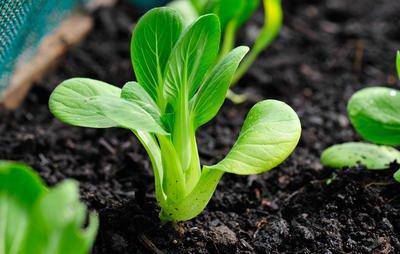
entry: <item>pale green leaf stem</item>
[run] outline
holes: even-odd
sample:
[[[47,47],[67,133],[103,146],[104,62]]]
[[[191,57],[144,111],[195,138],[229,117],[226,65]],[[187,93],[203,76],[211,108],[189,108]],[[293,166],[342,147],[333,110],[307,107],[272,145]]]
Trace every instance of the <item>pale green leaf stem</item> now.
[[[248,70],[261,52],[270,45],[273,41],[278,35],[283,23],[283,13],[281,4],[281,0],[263,0],[265,16],[264,25],[261,30],[248,56],[244,60],[240,66],[233,80],[233,84],[236,84],[243,76]]]

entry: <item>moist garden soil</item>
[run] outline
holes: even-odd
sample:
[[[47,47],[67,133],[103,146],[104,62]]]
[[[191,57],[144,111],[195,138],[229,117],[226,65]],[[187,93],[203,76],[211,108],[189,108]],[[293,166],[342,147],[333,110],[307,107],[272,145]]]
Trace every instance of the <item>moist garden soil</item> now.
[[[0,158],[26,162],[37,170],[49,185],[53,185],[66,178],[74,178],[80,182],[82,198],[91,209],[99,213],[101,223],[93,254],[131,253],[384,253],[400,253],[400,185],[392,180],[392,175],[398,164],[385,171],[366,171],[361,167],[337,171],[325,168],[319,163],[319,157],[324,148],[340,142],[359,140],[346,117],[346,102],[355,91],[368,85],[386,85],[399,88],[395,73],[395,50],[400,49],[400,2],[393,0],[284,0],[285,23],[279,38],[270,49],[263,53],[248,73],[235,89],[236,93],[249,93],[249,101],[238,106],[227,101],[216,118],[197,134],[201,159],[205,165],[222,159],[236,139],[246,113],[256,101],[266,98],[283,100],[293,107],[301,118],[303,129],[302,138],[294,154],[284,164],[269,172],[254,176],[237,176],[226,173],[205,211],[195,219],[177,225],[161,224],[157,216],[159,211],[154,195],[153,175],[145,151],[129,131],[118,129],[98,130],[73,127],[62,124],[50,114],[47,105],[49,96],[56,85],[65,79],[77,76],[95,78],[120,86],[134,78],[129,55],[129,44],[133,25],[141,14],[137,9],[121,3],[111,8],[100,9],[94,13],[95,27],[87,39],[71,50],[55,69],[33,88],[22,107],[13,113],[0,110]],[[251,44],[263,20],[261,9],[240,33],[240,44]]]

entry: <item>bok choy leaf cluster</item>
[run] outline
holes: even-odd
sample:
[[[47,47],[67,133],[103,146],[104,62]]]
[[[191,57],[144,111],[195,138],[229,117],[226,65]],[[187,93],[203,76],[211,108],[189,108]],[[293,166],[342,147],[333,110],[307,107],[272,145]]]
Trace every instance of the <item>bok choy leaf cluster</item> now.
[[[257,103],[249,112],[237,141],[224,159],[215,165],[201,167],[195,134],[198,129],[209,121],[216,115],[223,103],[232,80],[241,61],[248,51],[247,47],[237,47],[218,60],[221,34],[221,27],[218,16],[211,14],[201,16],[188,26],[177,12],[170,8],[163,7],[151,10],[141,18],[134,29],[131,44],[131,58],[137,82],[127,82],[122,89],[100,81],[84,78],[73,78],[65,81],[56,88],[50,97],[49,106],[52,113],[63,122],[77,126],[95,128],[107,128],[116,127],[128,129],[140,140],[149,155],[154,173],[156,197],[161,207],[160,218],[164,221],[179,221],[188,220],[198,215],[205,208],[223,174],[227,172],[242,175],[261,173],[277,166],[289,156],[299,141],[301,130],[299,118],[293,110],[283,102],[268,100]]]

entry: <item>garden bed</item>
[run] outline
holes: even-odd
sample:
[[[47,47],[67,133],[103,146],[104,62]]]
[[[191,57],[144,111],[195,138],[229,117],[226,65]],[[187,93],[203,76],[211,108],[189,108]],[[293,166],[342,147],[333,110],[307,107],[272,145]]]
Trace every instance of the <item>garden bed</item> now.
[[[322,150],[330,145],[347,141],[360,140],[351,127],[346,115],[346,102],[354,92],[368,84],[384,84],[399,88],[394,67],[395,50],[400,48],[400,2],[389,0],[353,0],[350,5],[347,0],[284,0],[285,25],[278,40],[259,59],[234,91],[250,93],[251,100],[239,106],[227,101],[216,118],[198,133],[198,142],[202,162],[206,164],[217,161],[223,157],[236,139],[246,113],[257,99],[272,98],[285,101],[297,111],[302,122],[303,130],[301,141],[293,155],[283,164],[272,171],[261,175],[244,177],[226,174],[206,210],[198,217],[188,222],[180,223],[177,228],[160,224],[151,169],[145,151],[133,135],[127,131],[118,129],[100,130],[72,127],[62,124],[51,115],[47,106],[48,98],[55,86],[63,80],[75,76],[95,78],[119,86],[134,78],[129,55],[130,34],[134,23],[141,14],[131,7],[123,4],[96,11],[94,29],[87,39],[71,50],[58,67],[33,88],[23,106],[15,112],[0,111],[0,158],[25,162],[34,167],[51,186],[65,178],[74,178],[80,182],[82,198],[90,207],[99,213],[101,224],[94,250],[95,254],[165,252],[174,253],[400,253],[400,185],[391,178],[398,165],[392,165],[392,170],[371,172],[358,168],[336,171],[322,167],[318,159]],[[242,43],[250,44],[255,29],[264,20],[259,12],[243,30]]]

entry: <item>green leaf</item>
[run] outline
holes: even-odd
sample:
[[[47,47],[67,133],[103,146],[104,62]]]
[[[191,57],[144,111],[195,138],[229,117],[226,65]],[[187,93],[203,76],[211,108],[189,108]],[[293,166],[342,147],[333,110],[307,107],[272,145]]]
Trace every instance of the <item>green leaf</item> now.
[[[5,194],[19,200],[18,201],[22,204],[27,206],[31,206],[46,190],[42,181],[38,175],[29,167],[25,165],[20,163],[4,161],[0,161],[0,193]]]
[[[132,130],[137,130],[166,135],[168,134],[163,128],[161,118],[160,116],[153,115],[147,111],[138,104],[121,98],[104,96],[97,96],[99,97],[88,100],[88,104],[97,108],[100,113],[112,121],[117,123],[117,127],[120,127]]]
[[[153,116],[154,119],[158,119],[161,117],[161,113],[157,105],[153,100],[151,97],[142,86],[135,82],[129,82],[125,84],[125,85],[122,89],[121,94],[121,98],[125,99],[138,105],[142,108],[146,110],[149,114]]]
[[[75,78],[63,82],[54,90],[50,98],[49,104],[50,110],[57,118],[66,123],[77,126],[85,127],[98,128],[121,127],[133,130],[142,130],[157,133],[166,134],[166,132],[162,127],[161,116],[153,111],[148,112],[146,107],[142,108],[140,103],[132,99],[134,95],[128,97],[131,101],[120,98],[121,93],[121,89],[99,81],[89,79]],[[124,96],[127,96],[125,91]]]
[[[400,162],[400,152],[393,148],[388,146],[381,146],[367,143],[357,142],[350,142],[342,144],[335,145],[325,150],[321,156],[321,160],[322,164],[328,167],[337,168],[352,167],[360,164],[365,166],[369,169],[379,170],[388,168],[390,163],[396,161]]]
[[[210,0],[190,0],[191,4],[195,7],[198,13],[203,14],[204,9]],[[184,0],[186,1],[188,0]]]
[[[32,169],[27,166],[22,164],[4,161],[0,161],[0,244],[0,253],[21,253],[22,243],[27,233],[30,213],[36,201],[46,192],[46,188],[38,175],[34,173]]]
[[[0,252],[5,254],[18,253],[46,253],[69,254],[84,254],[89,253],[95,238],[98,226],[98,220],[96,215],[90,214],[90,220],[86,229],[82,228],[85,223],[86,217],[86,209],[79,200],[78,187],[76,183],[71,181],[66,181],[53,189],[47,190],[45,186],[36,173],[29,167],[19,163],[5,162],[0,161]]]
[[[91,214],[87,229],[82,228],[85,223],[87,211],[85,207],[79,200],[78,184],[72,180],[67,180],[58,185],[42,197],[36,205],[32,213],[31,223],[28,232],[29,236],[26,240],[25,253],[48,253],[71,254],[84,254],[88,253],[94,241],[99,223],[96,215]]]
[[[223,31],[226,27],[229,22],[234,19],[238,19],[239,17],[245,9],[246,7],[246,1],[248,0],[211,0],[209,4],[206,6],[206,10],[208,13],[212,13],[216,14],[219,18],[221,25]],[[243,15],[245,15],[244,12]]]
[[[398,90],[382,87],[364,88],[353,95],[348,104],[348,112],[350,120],[357,131],[364,139],[378,144],[393,145],[400,145],[400,94]]]
[[[394,176],[393,176],[396,181],[399,182],[400,182],[400,169],[398,170],[394,173]]]
[[[260,0],[246,0],[245,2],[244,0],[244,5],[242,8],[238,17],[238,26],[240,26],[248,20],[257,9],[258,8],[260,4]]]
[[[398,51],[397,53],[396,62],[396,66],[399,79],[400,77],[400,51]]]
[[[292,152],[295,148],[300,138],[301,132],[301,126],[300,121],[296,113],[286,104],[282,102],[274,100],[266,100],[256,104],[250,111],[245,121],[238,139],[229,153],[221,162],[208,168],[221,170],[227,172],[243,175],[261,173],[275,167],[284,161]]]
[[[224,101],[232,79],[240,62],[248,51],[248,47],[242,46],[235,49],[223,58],[214,68],[194,98],[193,107],[193,114],[196,128],[204,124],[213,118],[218,112]]]
[[[102,114],[95,105],[88,103],[89,100],[96,98],[101,95],[103,96],[119,98],[121,91],[121,89],[103,82],[85,78],[72,78],[61,83],[53,92],[49,100],[49,107],[51,112],[60,120],[65,123],[77,126],[96,128],[108,128],[117,126],[117,123]]]
[[[172,50],[178,39],[184,27],[182,19],[177,12],[170,8],[163,7],[153,9],[147,13],[140,19],[133,32],[131,44],[131,57],[137,80],[154,100],[160,105],[163,99],[162,88],[166,66]]]
[[[236,74],[234,79],[234,83],[241,79],[251,66],[257,58],[260,53],[272,43],[274,39],[278,36],[282,26],[283,22],[283,12],[281,4],[281,0],[263,0],[264,10],[264,24],[250,52],[244,60],[240,66]]]
[[[255,43],[254,48],[255,51],[262,51],[266,47],[271,44],[271,43],[277,36],[282,26],[283,20],[283,13],[281,4],[281,0],[263,0],[264,6],[264,17],[265,15],[264,25]]]
[[[164,87],[164,91],[169,103],[175,106],[180,101],[186,101],[192,97],[202,82],[207,71],[215,62],[218,52],[220,40],[220,28],[218,19],[214,14],[209,14],[201,17],[189,27],[185,31],[177,43],[171,54],[168,64],[166,78],[166,83]]]

